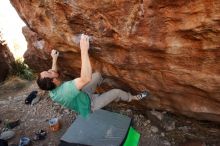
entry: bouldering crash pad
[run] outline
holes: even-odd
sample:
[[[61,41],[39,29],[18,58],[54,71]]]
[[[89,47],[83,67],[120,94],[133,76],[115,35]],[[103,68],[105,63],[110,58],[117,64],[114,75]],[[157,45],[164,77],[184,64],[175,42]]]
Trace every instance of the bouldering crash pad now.
[[[129,117],[117,113],[111,112],[104,110],[98,110],[91,114],[90,114],[88,118],[85,118],[78,116],[71,126],[70,126],[66,132],[61,138],[61,142],[59,146],[119,146],[123,144],[127,135],[129,128],[130,128],[131,120]]]

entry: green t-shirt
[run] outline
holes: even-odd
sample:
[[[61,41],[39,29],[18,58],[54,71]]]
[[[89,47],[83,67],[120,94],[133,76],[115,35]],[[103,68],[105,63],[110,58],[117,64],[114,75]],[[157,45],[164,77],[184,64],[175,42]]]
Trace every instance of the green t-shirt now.
[[[89,114],[91,110],[90,103],[91,102],[89,96],[85,93],[77,89],[75,85],[75,81],[73,80],[72,80],[62,83],[62,84],[51,91],[49,93],[52,100],[64,106],[65,107],[73,110],[80,114],[81,116],[85,117]]]

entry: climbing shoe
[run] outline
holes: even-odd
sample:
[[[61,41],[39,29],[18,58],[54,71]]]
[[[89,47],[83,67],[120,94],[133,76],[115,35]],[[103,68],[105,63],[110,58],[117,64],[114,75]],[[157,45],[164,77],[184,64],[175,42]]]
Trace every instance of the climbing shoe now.
[[[36,141],[39,140],[44,140],[45,139],[47,134],[46,131],[42,130],[37,131],[39,132],[35,132],[35,135],[33,139]]]
[[[27,137],[22,137],[21,139],[20,137],[19,146],[29,146],[31,142],[31,140]]]
[[[26,96],[25,103],[26,104],[31,104],[32,100],[37,97],[37,95],[38,91],[32,91],[28,96],[27,98]]]
[[[140,100],[148,96],[150,94],[146,91],[144,91],[142,92],[137,95],[136,94],[137,100]]]
[[[4,123],[5,127],[9,129],[12,129],[16,127],[20,124],[20,120],[14,120],[16,121],[6,122]]]
[[[8,142],[6,140],[0,139],[0,146],[8,146]]]
[[[15,132],[11,130],[7,130],[9,131],[5,131],[1,133],[0,138],[0,139],[4,140],[8,140],[14,137],[15,136]]]

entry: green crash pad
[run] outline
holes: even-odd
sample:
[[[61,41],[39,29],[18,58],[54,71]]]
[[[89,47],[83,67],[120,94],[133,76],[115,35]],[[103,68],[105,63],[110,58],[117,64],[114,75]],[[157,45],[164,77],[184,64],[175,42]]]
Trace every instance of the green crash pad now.
[[[139,141],[140,137],[140,133],[139,133],[132,127],[130,127],[129,130],[127,137],[124,144],[122,145],[125,146],[138,146]]]

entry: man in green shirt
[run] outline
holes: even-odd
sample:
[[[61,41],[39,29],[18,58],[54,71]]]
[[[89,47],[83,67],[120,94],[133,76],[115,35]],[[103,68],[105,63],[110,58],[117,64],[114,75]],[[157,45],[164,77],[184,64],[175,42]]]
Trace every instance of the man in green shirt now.
[[[38,77],[37,82],[38,86],[43,90],[49,91],[50,96],[52,100],[62,105],[67,108],[74,110],[82,116],[87,117],[90,112],[101,108],[105,106],[111,102],[116,100],[117,101],[121,100],[129,102],[132,100],[139,100],[149,95],[146,91],[145,91],[135,96],[131,95],[131,94],[126,92],[119,89],[113,89],[100,95],[98,94],[94,94],[97,86],[101,84],[102,79],[101,74],[97,72],[92,74],[92,69],[90,61],[88,52],[89,48],[89,36],[82,34],[80,42],[81,56],[81,60],[82,64],[81,67],[81,72],[80,77],[70,81],[62,82],[57,71],[57,59],[59,55],[59,52],[55,50],[52,50],[51,55],[53,59],[52,68],[51,70],[41,72]]]

